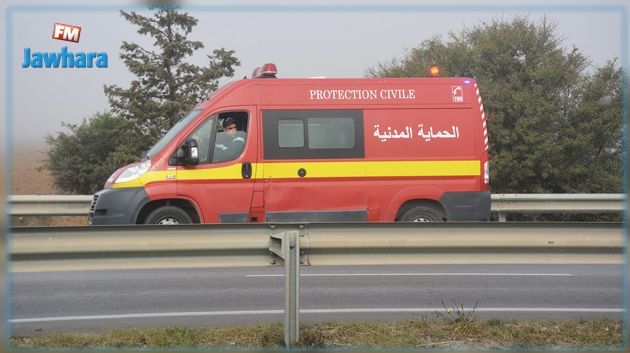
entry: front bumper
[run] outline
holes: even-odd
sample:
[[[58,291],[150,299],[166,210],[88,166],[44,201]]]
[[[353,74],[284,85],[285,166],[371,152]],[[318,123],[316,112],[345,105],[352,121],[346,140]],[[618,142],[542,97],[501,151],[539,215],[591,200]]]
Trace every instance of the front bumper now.
[[[490,192],[446,192],[439,201],[444,207],[447,213],[447,217],[448,221],[489,221],[490,219],[491,201]]]
[[[88,224],[93,225],[131,224],[135,224],[139,211],[149,200],[144,188],[123,188],[119,189],[106,189],[98,191],[94,196],[89,213]]]

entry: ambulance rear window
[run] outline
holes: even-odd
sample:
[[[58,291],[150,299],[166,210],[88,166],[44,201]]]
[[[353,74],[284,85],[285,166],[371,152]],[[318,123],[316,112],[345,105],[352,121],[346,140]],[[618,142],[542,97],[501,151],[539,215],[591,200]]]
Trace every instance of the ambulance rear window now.
[[[330,117],[328,118],[308,118],[308,134],[309,148],[316,149],[339,148],[352,148],[354,145],[354,121],[352,118],[344,117]]]
[[[364,158],[363,111],[359,110],[315,110],[263,110],[263,135],[264,155],[265,159],[317,159]]]
[[[284,148],[289,148],[304,147],[304,124],[302,120],[296,119],[282,119],[278,121],[278,139],[279,147]]]

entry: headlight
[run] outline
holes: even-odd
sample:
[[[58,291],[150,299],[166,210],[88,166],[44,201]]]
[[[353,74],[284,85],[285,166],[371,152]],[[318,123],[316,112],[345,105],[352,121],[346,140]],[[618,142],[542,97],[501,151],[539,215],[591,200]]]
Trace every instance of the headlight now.
[[[146,160],[146,161],[136,164],[130,166],[116,179],[115,184],[128,182],[134,180],[138,178],[147,172],[151,166],[151,160]]]

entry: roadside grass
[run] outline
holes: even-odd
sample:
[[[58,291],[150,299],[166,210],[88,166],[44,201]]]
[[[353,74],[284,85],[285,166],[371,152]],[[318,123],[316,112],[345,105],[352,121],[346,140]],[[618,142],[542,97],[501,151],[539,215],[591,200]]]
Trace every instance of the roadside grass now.
[[[328,322],[300,325],[300,340],[297,348],[318,349],[361,347],[400,347],[443,348],[462,345],[469,346],[495,346],[517,348],[536,348],[552,346],[623,348],[623,322],[608,319],[586,320],[532,320],[522,321],[489,319],[484,320],[454,315],[438,320],[422,317],[410,320],[387,323],[352,322],[348,323]],[[67,334],[59,333],[46,336],[24,337],[12,337],[11,344],[15,349],[60,348],[90,349],[99,348],[132,348],[139,349],[171,347],[175,348],[198,347],[266,348],[277,349],[283,346],[283,324],[277,322],[257,325],[198,328],[174,327],[165,328],[118,330],[105,334]]]

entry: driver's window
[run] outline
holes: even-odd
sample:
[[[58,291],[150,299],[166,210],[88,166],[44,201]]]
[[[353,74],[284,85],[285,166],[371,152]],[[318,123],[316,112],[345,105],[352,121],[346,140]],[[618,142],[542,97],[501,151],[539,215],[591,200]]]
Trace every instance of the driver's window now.
[[[239,111],[235,112],[225,112],[219,114],[212,163],[224,162],[236,159],[243,153],[247,137],[248,123],[248,112]]]
[[[212,142],[214,135],[214,128],[216,119],[216,115],[214,115],[209,118],[196,129],[190,136],[196,140],[198,148],[199,164],[209,163],[211,152]]]

